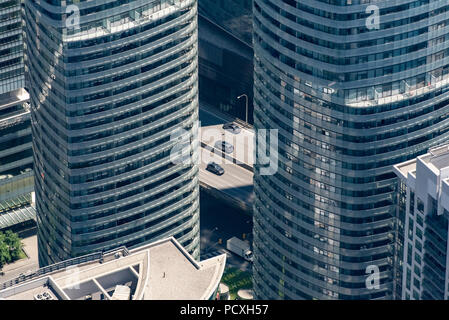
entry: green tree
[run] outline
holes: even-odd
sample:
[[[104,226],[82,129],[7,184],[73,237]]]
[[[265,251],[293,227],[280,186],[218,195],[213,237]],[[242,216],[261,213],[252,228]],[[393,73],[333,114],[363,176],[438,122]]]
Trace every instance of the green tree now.
[[[6,239],[6,235],[1,232],[0,233],[0,268],[1,268],[7,263],[11,260],[11,258],[10,251],[5,239]]]
[[[23,244],[22,246],[21,240],[17,234],[9,230],[4,233],[0,232],[0,270],[6,263],[10,263],[20,258],[20,253],[21,255]]]
[[[13,233],[12,231],[8,230],[5,235],[5,241],[7,245],[9,248],[11,259],[11,261],[14,261],[20,258],[20,254],[22,250],[22,245],[21,240],[18,235],[17,233]]]

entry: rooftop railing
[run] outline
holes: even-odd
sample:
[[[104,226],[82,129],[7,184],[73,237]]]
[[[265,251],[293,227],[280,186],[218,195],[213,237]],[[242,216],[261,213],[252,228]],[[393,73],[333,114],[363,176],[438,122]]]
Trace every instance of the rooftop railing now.
[[[93,253],[78,257],[77,257],[53,264],[39,269],[35,272],[26,275],[22,275],[4,283],[0,285],[0,290],[2,290],[27,281],[33,279],[61,270],[68,268],[68,267],[90,262],[97,261],[102,264],[105,256],[113,255],[116,257],[121,257],[115,255],[121,252],[122,256],[127,256],[129,253],[128,249],[124,246],[123,246],[106,251]]]

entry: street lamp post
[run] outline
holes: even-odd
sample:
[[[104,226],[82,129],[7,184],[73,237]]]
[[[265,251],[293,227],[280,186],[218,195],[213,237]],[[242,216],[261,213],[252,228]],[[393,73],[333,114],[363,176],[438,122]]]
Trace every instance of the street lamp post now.
[[[248,123],[248,96],[245,94],[243,94],[237,97],[237,99],[239,99],[243,97],[247,98],[245,99],[246,101],[246,123]]]

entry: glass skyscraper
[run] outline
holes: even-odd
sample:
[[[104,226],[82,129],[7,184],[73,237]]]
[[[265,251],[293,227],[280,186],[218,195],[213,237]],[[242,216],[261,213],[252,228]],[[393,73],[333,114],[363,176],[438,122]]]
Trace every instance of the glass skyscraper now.
[[[14,91],[19,90],[24,87],[24,69],[23,28],[23,24],[21,12],[21,0],[9,0],[0,2],[0,95]],[[0,104],[5,99],[0,96]]]
[[[117,0],[97,1],[31,0],[26,3],[28,85],[30,92],[35,168],[35,183],[40,265],[46,265],[72,257],[124,245],[130,248],[173,235],[195,258],[199,257],[199,193],[197,164],[173,161],[171,154],[178,141],[170,137],[180,128],[193,135],[198,117],[197,56],[197,0]],[[192,159],[197,157],[197,150],[192,150]]]
[[[32,138],[31,131],[31,118],[28,100],[29,96],[24,88],[25,84],[24,69],[24,50],[22,4],[22,0],[8,0],[0,2],[0,228],[22,227],[21,222],[33,222],[34,210],[31,206],[34,181],[33,174]]]
[[[375,1],[353,0],[253,0],[255,65],[254,116],[256,129],[279,129],[279,169],[275,175],[261,175],[259,165],[255,169],[254,256],[254,286],[256,298],[273,299],[393,299],[401,295],[401,280],[402,244],[399,235],[403,227],[401,220],[396,217],[395,177],[393,165],[412,159],[426,152],[428,148],[449,141],[449,2],[433,0]],[[371,276],[378,277],[378,285],[371,286]]]
[[[27,92],[23,89],[19,89],[0,95],[0,229],[12,227],[24,222],[28,222],[33,223],[32,219],[35,212],[30,206],[32,202],[32,193],[34,189],[32,142],[30,109],[28,100],[29,96]]]

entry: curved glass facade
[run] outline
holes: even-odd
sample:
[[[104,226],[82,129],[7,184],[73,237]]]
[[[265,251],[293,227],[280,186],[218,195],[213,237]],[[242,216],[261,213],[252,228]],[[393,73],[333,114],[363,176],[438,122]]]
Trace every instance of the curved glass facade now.
[[[197,0],[145,0],[67,1],[53,0],[37,1],[26,1],[28,78],[31,99],[35,165],[39,255],[40,265],[46,265],[72,257],[124,245],[130,248],[173,235],[195,258],[199,258],[199,201],[198,168],[195,161],[189,164],[174,161],[171,152],[178,141],[170,138],[176,130],[183,129],[193,135],[198,117],[197,56]],[[193,160],[198,156],[196,149],[192,155]]]
[[[256,129],[279,129],[279,171],[274,175],[260,175],[256,165],[255,184],[256,199],[254,217],[254,288],[257,299],[392,299],[400,295],[400,269],[395,262],[401,253],[401,243],[396,241],[401,222],[395,216],[395,177],[392,166],[425,153],[428,148],[449,140],[449,4],[444,1],[422,0],[375,1],[355,0],[253,0],[255,63],[254,116]],[[369,289],[367,285],[367,271],[373,266],[379,270],[380,286]]]

